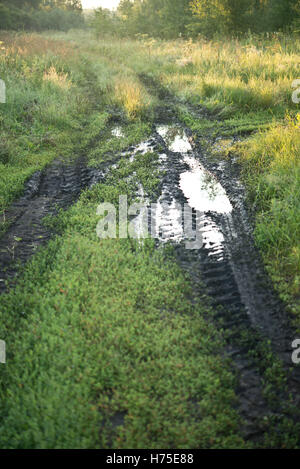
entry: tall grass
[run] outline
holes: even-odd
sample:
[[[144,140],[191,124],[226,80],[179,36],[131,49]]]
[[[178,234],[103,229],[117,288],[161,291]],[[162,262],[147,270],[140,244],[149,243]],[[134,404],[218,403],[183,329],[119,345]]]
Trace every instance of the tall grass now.
[[[271,115],[283,118],[287,109],[297,110],[291,99],[293,80],[299,78],[299,63],[300,41],[298,36],[292,36],[283,38],[279,35],[272,35],[268,38],[250,36],[244,40],[208,41],[201,39],[197,40],[153,41],[150,54],[143,41],[134,41],[130,39],[105,38],[95,39],[87,32],[68,33],[68,38],[85,48],[88,54],[93,54],[105,61],[116,71],[116,79],[135,76],[142,72],[154,75],[166,86],[171,88],[177,95],[196,104],[203,104],[210,109],[225,112],[233,117],[237,112],[244,113],[267,110]],[[61,32],[54,35],[59,39],[65,37]]]
[[[74,48],[65,42],[44,38],[35,34],[23,34],[1,33],[0,68],[0,76],[5,81],[7,95],[5,104],[1,104],[0,111],[0,163],[1,167],[0,180],[0,212],[6,209],[15,197],[21,193],[25,180],[35,171],[42,168],[60,154],[70,156],[75,152],[71,149],[76,139],[76,133],[84,114],[90,105],[82,90],[79,79],[81,72],[76,64],[77,60]]]
[[[229,41],[225,42],[217,41],[201,41],[187,44],[182,41],[162,44],[156,53],[164,56],[169,64],[168,69],[163,75],[163,81],[173,88],[175,92],[195,103],[201,103],[212,109],[216,109],[225,105],[228,112],[229,106],[231,113],[238,111],[244,112],[262,109],[269,109],[273,112],[282,113],[287,108],[293,108],[291,100],[291,83],[299,74],[299,39],[295,39],[293,48],[286,50],[278,49],[279,40],[275,39],[259,43],[255,46],[244,41]]]
[[[259,133],[238,147],[246,178],[257,213],[256,237],[257,243],[262,252],[269,271],[283,299],[289,306],[296,316],[298,321],[300,320],[300,250],[299,245],[300,231],[300,115],[299,112],[296,118],[288,118],[285,125],[274,125],[268,132]]]
[[[127,114],[130,119],[135,118],[143,113],[148,106],[150,102],[150,98],[141,85],[138,81],[130,78],[124,77],[118,77],[115,83],[115,97],[117,102],[125,109]]]

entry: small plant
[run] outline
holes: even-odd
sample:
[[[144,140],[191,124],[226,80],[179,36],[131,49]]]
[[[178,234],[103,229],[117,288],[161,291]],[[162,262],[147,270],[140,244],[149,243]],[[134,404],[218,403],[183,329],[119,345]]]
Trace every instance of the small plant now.
[[[149,99],[139,82],[128,77],[120,77],[116,80],[115,87],[115,97],[117,102],[123,106],[129,118],[133,119],[141,115],[143,111],[149,103]]]
[[[50,82],[63,89],[69,90],[71,86],[71,82],[69,81],[68,74],[60,73],[59,74],[53,65],[49,69],[44,72],[43,79],[46,82]]]

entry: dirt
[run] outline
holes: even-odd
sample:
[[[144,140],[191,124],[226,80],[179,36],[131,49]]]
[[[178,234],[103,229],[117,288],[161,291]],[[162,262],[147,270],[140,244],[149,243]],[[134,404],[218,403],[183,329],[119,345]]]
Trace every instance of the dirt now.
[[[0,293],[5,291],[9,287],[13,287],[14,280],[19,270],[19,266],[29,260],[39,247],[45,244],[53,234],[45,223],[45,216],[55,215],[59,209],[66,209],[77,200],[82,190],[100,181],[104,176],[107,164],[102,168],[94,169],[88,167],[84,158],[80,157],[70,162],[56,159],[42,171],[36,172],[26,183],[22,197],[14,203],[5,214],[5,220],[9,225],[9,229],[0,237]]]

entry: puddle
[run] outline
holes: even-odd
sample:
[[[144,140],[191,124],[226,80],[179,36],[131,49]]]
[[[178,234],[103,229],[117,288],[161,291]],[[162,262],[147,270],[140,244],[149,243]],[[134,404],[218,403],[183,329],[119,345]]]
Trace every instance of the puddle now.
[[[173,152],[186,153],[192,150],[192,146],[191,145],[188,137],[183,129],[179,127],[174,126],[174,127],[166,125],[161,125],[156,128],[157,132],[164,140],[169,150]]]
[[[180,176],[180,187],[188,201],[191,207],[201,212],[215,212],[221,214],[231,213],[232,209],[232,206],[224,189],[214,176],[204,169],[202,165],[198,162],[196,158],[186,155],[184,157],[184,162],[188,164],[190,170],[182,173]]]
[[[170,203],[166,202],[166,195],[164,192],[153,209],[151,214],[153,222],[152,235],[161,242],[172,241],[177,242],[181,242],[184,238],[182,219],[182,208],[180,204],[179,205],[174,198]]]
[[[138,145],[135,149],[134,154],[139,153],[143,153],[153,152],[153,143],[150,141],[145,141]]]
[[[124,137],[124,134],[122,128],[119,126],[117,126],[113,128],[111,132],[112,135],[118,138],[120,138]]]
[[[225,190],[213,175],[204,168],[201,164],[191,153],[192,147],[188,137],[183,129],[175,126],[161,125],[156,128],[158,134],[163,138],[168,149],[175,153],[180,153],[179,158],[189,169],[179,174],[179,186],[188,202],[190,209],[195,209],[192,236],[202,237],[202,247],[208,251],[208,256],[218,262],[224,260],[224,237],[221,230],[211,218],[208,212],[214,212],[220,214],[229,214],[233,209]],[[185,233],[183,207],[173,192],[176,188],[167,181],[156,204],[151,206],[148,219],[151,223],[151,236],[162,243],[170,241],[175,243],[186,242],[189,236]],[[145,233],[146,213],[142,211],[133,221],[134,230],[137,238],[142,238]],[[153,151],[153,138],[138,145],[128,153],[133,160],[139,152],[143,153]],[[140,201],[147,204],[147,197],[141,186],[137,194]],[[167,154],[161,153],[160,160],[163,169],[169,169],[166,163],[168,159]]]
[[[224,237],[220,228],[212,220],[209,215],[209,211],[220,214],[228,214],[232,212],[233,208],[227,195],[223,187],[211,173],[206,170],[197,159],[190,154],[192,147],[188,137],[184,130],[176,126],[161,125],[156,128],[158,134],[163,138],[168,149],[173,152],[181,153],[181,161],[190,168],[186,171],[182,172],[179,176],[179,186],[188,201],[189,206],[197,212],[197,218],[195,227],[197,234],[200,230],[202,236],[203,248],[209,251],[209,256],[214,258],[218,262],[224,260]],[[155,236],[161,241],[171,240],[175,242],[180,242],[187,239],[186,238],[182,224],[182,212],[175,199],[171,198],[172,202],[168,204],[163,203],[164,195],[159,200],[155,216],[157,226]]]
[[[131,221],[134,228],[135,238],[142,239],[146,233],[150,233],[148,222],[151,222],[151,236],[161,243],[171,242],[176,243],[187,242],[189,237],[185,231],[183,221],[184,218],[183,207],[174,197],[170,202],[167,192],[163,192],[157,203],[150,205],[141,187],[138,192],[140,202],[145,204],[145,210],[141,210],[139,214]],[[196,239],[201,242],[199,243],[197,249],[203,248],[209,251],[208,255],[213,258],[218,262],[224,260],[224,237],[221,231],[217,226],[207,215],[198,213],[190,240],[195,243]]]
[[[203,215],[200,222],[201,224],[201,229],[203,245],[204,248],[209,251],[208,256],[215,258],[218,262],[224,260],[224,243],[225,239],[221,231],[214,222],[209,219],[206,215]]]
[[[154,151],[153,146],[153,142],[151,141],[145,141],[134,147],[131,147],[130,149],[123,152],[122,153],[123,156],[129,156],[129,162],[133,162],[136,157],[137,153],[143,153],[141,154],[149,153]]]
[[[226,193],[221,185],[212,174],[205,170],[197,159],[187,154],[192,148],[188,137],[183,129],[175,126],[162,125],[157,127],[157,132],[164,140],[169,150],[174,152],[183,154],[183,161],[189,166],[190,170],[182,173],[180,176],[180,187],[192,208],[202,212],[207,212],[212,211],[218,213],[230,213],[232,210],[232,206]]]
[[[170,203],[165,201],[165,197],[163,194],[156,204],[148,205],[146,210],[147,214],[143,210],[136,216],[132,222],[136,238],[141,239],[147,231],[150,235],[150,226],[146,223],[151,222],[151,237],[157,239],[161,244],[170,241],[177,243],[186,240],[184,233],[182,219],[182,207],[173,198]]]

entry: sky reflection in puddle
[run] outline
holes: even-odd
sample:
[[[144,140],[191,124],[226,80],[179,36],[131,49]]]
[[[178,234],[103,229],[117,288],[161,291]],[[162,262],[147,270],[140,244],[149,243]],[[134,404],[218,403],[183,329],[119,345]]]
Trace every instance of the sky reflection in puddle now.
[[[229,213],[232,211],[232,206],[224,189],[211,173],[205,170],[201,164],[193,157],[185,155],[184,160],[190,168],[190,170],[182,173],[180,176],[180,187],[192,208],[202,212],[209,212],[211,211],[222,214]]]
[[[191,208],[197,211],[196,230],[202,233],[203,247],[209,251],[209,256],[214,258],[218,262],[224,260],[224,237],[220,228],[213,221],[208,212],[214,212],[220,214],[229,214],[233,208],[225,190],[213,175],[203,167],[199,161],[191,154],[192,147],[188,137],[183,129],[175,126],[161,125],[156,128],[158,134],[163,138],[168,149],[175,153],[181,153],[182,157],[181,161],[187,165],[189,169],[181,173],[179,185]],[[152,236],[162,242],[170,241],[178,243],[187,239],[184,232],[182,208],[168,190],[163,189],[162,194],[151,214],[155,226],[152,230]],[[151,144],[143,141],[135,150],[133,156],[138,152],[151,151]],[[142,214],[135,219],[136,232],[140,235],[142,234]],[[168,155],[162,154],[159,158],[163,165]],[[143,201],[143,194],[139,193],[139,198]]]
[[[174,127],[166,125],[161,125],[156,128],[157,132],[164,140],[169,150],[173,152],[186,153],[192,150],[192,146],[191,145],[188,137],[183,129],[179,127],[174,126]]]
[[[111,134],[116,137],[119,138],[124,137],[124,134],[122,128],[119,126],[114,127],[111,131]]]

